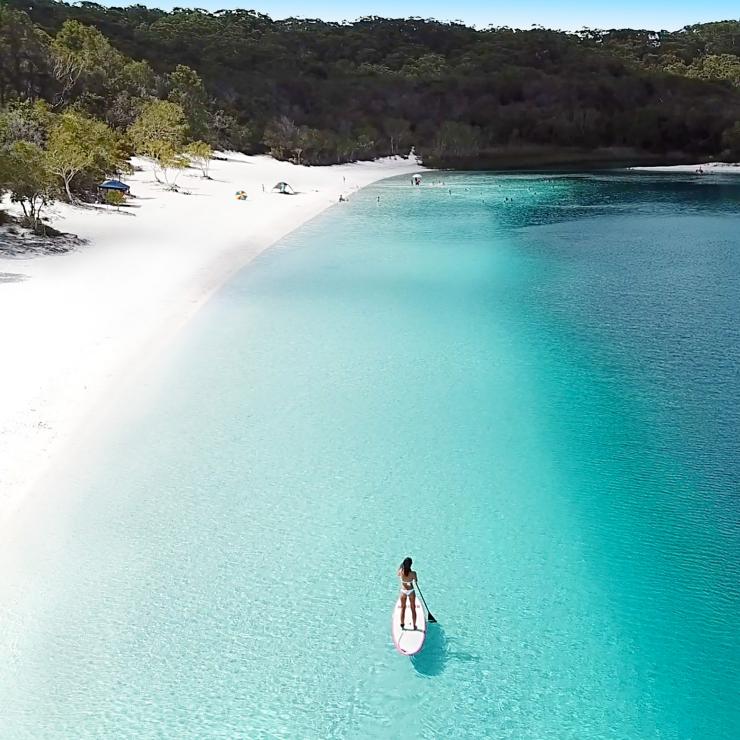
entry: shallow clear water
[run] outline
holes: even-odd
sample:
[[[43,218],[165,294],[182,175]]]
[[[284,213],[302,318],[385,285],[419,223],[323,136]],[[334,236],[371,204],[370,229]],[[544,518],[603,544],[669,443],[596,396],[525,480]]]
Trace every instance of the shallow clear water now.
[[[730,738],[740,736],[740,215],[740,179],[623,175],[552,176],[444,174],[445,186],[412,189],[404,179],[381,182],[303,228],[240,274],[197,318],[170,364],[131,400],[131,418],[59,484],[47,520],[16,535],[19,566],[0,575],[0,737],[581,738]],[[423,652],[411,661],[396,654],[390,640],[390,614],[396,595],[395,568],[406,553],[414,557],[424,595],[437,619]]]

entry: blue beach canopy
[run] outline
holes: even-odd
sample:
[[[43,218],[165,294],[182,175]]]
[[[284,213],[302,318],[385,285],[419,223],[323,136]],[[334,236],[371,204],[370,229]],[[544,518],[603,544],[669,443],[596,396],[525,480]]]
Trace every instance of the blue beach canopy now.
[[[127,192],[130,190],[130,186],[118,180],[110,179],[97,186],[101,189],[108,190],[114,190],[118,191]]]

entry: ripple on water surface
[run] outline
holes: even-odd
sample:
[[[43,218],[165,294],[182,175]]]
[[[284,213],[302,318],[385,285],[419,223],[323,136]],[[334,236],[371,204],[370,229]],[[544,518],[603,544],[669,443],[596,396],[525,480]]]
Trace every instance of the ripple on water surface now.
[[[383,182],[303,228],[243,272],[200,315],[170,364],[127,402],[132,417],[61,481],[41,524],[20,530],[4,548],[22,556],[0,576],[4,600],[0,614],[0,733],[1,737],[297,737],[726,738],[740,736],[738,481],[740,252],[737,206],[740,184],[709,178],[625,175],[525,176],[438,173],[424,179],[446,185],[411,189],[403,179]],[[410,661],[394,653],[389,631],[397,562],[412,553],[434,616],[424,651]]]

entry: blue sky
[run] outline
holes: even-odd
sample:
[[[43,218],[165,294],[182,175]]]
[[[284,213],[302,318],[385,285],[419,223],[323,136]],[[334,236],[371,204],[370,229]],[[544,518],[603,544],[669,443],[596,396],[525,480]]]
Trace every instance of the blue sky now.
[[[222,8],[252,8],[278,18],[293,16],[321,18],[329,20],[351,20],[363,15],[380,15],[388,17],[422,16],[450,20],[458,19],[483,27],[489,24],[528,28],[533,24],[540,24],[548,27],[574,30],[584,27],[630,27],[674,30],[690,23],[740,18],[740,2],[736,0],[708,0],[704,2],[681,0],[617,0],[606,2],[597,0],[590,2],[527,0],[445,0],[348,0],[341,2],[326,0],[244,0],[238,3],[231,0],[196,0],[192,2],[167,0],[137,0],[145,5],[169,9],[173,7],[199,7],[214,10]],[[136,0],[101,0],[108,5],[133,4]]]

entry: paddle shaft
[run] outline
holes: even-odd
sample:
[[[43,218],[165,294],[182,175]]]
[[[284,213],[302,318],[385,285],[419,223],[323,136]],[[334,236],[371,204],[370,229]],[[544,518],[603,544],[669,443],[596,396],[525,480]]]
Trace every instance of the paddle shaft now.
[[[426,609],[429,622],[436,623],[437,621],[431,613],[420,589],[418,583],[415,583],[415,587],[418,592],[423,604]]]

